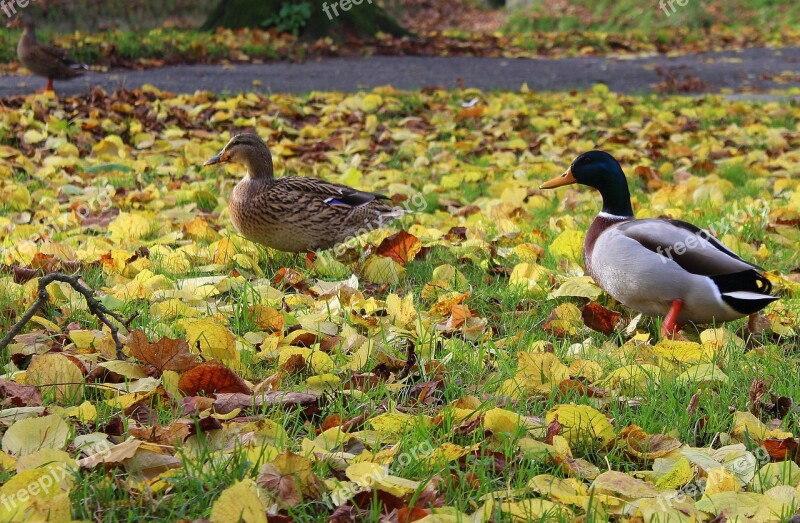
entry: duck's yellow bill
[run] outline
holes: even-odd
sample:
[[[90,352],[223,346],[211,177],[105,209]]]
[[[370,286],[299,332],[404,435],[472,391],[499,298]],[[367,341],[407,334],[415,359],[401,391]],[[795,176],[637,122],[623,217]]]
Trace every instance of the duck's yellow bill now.
[[[230,159],[229,155],[224,151],[204,162],[203,166],[215,165],[216,164],[228,162]]]
[[[577,181],[574,177],[571,171],[571,168],[568,168],[563,174],[540,185],[540,189],[549,189],[567,185],[577,183]]]

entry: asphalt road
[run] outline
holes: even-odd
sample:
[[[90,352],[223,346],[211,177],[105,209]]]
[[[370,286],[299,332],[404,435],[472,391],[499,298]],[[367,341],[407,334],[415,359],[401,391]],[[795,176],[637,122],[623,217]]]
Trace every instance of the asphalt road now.
[[[300,93],[316,90],[331,90],[349,92],[390,84],[399,89],[414,89],[436,86],[454,88],[461,85],[483,89],[518,90],[523,83],[533,90],[544,91],[579,89],[603,82],[613,91],[627,93],[649,93],[663,78],[656,70],[671,71],[681,83],[687,74],[703,81],[711,93],[727,88],[739,91],[781,89],[800,85],[800,47],[777,49],[753,49],[672,57],[661,56],[634,58],[581,57],[558,59],[520,59],[453,57],[401,57],[379,56],[364,58],[336,58],[298,63],[239,64],[226,66],[188,65],[138,71],[91,72],[83,77],[67,82],[56,82],[56,91],[62,95],[80,94],[98,85],[109,91],[118,87],[135,88],[147,83],[177,93],[205,90],[233,93],[248,91],[283,93]],[[0,97],[26,94],[42,87],[45,80],[29,76],[7,75],[0,78]],[[776,83],[771,79],[783,72],[790,82]]]

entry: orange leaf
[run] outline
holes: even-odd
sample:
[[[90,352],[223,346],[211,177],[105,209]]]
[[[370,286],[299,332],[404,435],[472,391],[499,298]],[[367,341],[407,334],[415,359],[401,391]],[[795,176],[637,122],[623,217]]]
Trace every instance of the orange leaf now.
[[[252,392],[243,379],[236,375],[233,371],[226,367],[217,363],[207,362],[199,365],[181,375],[179,382],[179,389],[188,396],[195,396],[201,393],[208,395],[215,393],[238,393],[251,394]]]
[[[149,343],[145,334],[140,330],[134,330],[128,338],[128,346],[130,347],[131,355],[140,361],[152,365],[160,374],[167,370],[183,372],[197,366],[197,356],[190,352],[189,344],[184,340],[164,338],[153,344]]]
[[[592,302],[581,308],[581,314],[585,324],[591,329],[604,334],[611,334],[621,316],[621,313],[608,309],[596,302]]]
[[[414,259],[421,248],[421,241],[415,236],[402,230],[397,233],[389,237],[384,239],[378,247],[376,253],[381,256],[389,258],[397,262],[398,264],[403,265]]]

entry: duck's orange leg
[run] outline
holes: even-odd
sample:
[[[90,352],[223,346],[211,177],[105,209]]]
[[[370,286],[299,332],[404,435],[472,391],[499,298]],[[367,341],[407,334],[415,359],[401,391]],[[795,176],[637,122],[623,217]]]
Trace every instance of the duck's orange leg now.
[[[667,314],[662,325],[661,331],[662,337],[672,337],[681,327],[677,322],[677,318],[681,311],[684,304],[683,300],[675,299],[672,303],[670,309]]]
[[[48,78],[48,82],[46,86],[42,89],[36,92],[41,93],[50,91],[54,91],[53,84],[53,80],[52,78]]]

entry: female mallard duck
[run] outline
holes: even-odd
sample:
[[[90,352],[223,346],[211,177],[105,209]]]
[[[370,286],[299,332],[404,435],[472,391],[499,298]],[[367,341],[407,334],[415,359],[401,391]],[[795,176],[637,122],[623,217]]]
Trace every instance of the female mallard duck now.
[[[34,21],[29,15],[22,13],[7,25],[12,28],[22,25],[24,30],[17,47],[18,58],[23,65],[34,74],[49,79],[44,91],[53,91],[53,80],[67,80],[80,76],[87,67],[86,65],[77,63],[69,57],[63,49],[40,44],[36,38]]]
[[[544,190],[575,183],[592,186],[602,194],[603,209],[592,223],[584,241],[584,258],[589,273],[601,288],[622,304],[650,316],[666,315],[661,331],[663,335],[672,334],[688,321],[699,323],[724,322],[755,313],[778,298],[770,294],[772,287],[770,281],[760,273],[761,268],[742,259],[709,233],[683,221],[666,219],[634,219],[627,181],[620,165],[610,154],[600,151],[590,151],[577,157],[564,174],[541,185]]]
[[[234,161],[247,167],[247,174],[235,187],[229,202],[230,215],[235,228],[245,237],[255,242],[286,252],[300,252],[327,249],[367,232],[380,227],[390,220],[405,214],[405,210],[393,207],[385,202],[389,199],[381,194],[358,191],[350,187],[313,178],[297,177],[274,178],[272,158],[267,145],[256,134],[240,134],[232,138],[219,154],[206,161],[204,166]]]

